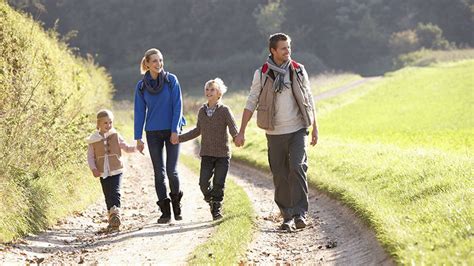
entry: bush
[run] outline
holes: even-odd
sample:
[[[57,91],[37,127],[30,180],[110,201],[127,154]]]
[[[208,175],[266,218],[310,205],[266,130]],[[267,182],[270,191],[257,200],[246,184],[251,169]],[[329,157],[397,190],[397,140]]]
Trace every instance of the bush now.
[[[419,23],[415,30],[419,40],[420,46],[427,49],[446,50],[454,48],[454,45],[450,44],[443,36],[442,30],[436,25],[430,23],[426,24]]]
[[[2,29],[0,57],[1,72],[0,111],[0,184],[0,241],[7,241],[17,236],[43,228],[54,219],[62,215],[71,208],[81,207],[81,202],[96,194],[90,192],[85,196],[80,194],[87,189],[94,193],[94,186],[80,178],[84,175],[85,144],[83,139],[94,126],[87,117],[101,106],[109,106],[112,90],[110,78],[104,69],[96,66],[93,61],[75,57],[65,44],[59,42],[55,32],[46,32],[30,18],[16,12],[4,3],[0,3],[0,28]]]
[[[411,52],[416,50],[420,48],[419,40],[417,35],[415,31],[411,30],[405,30],[407,31],[396,32],[391,34],[389,41],[389,46],[393,53],[395,54],[399,54]]]

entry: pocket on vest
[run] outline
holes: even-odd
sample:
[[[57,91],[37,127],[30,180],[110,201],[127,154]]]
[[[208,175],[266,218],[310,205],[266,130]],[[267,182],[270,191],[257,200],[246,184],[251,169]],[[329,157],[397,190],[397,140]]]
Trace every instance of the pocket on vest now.
[[[118,156],[119,155],[113,154],[108,156],[109,163],[109,167],[112,171],[115,170],[122,169],[123,167],[123,165],[121,161]]]
[[[269,129],[270,127],[270,119],[271,121],[269,106],[263,105],[259,105],[257,108],[257,126],[263,129]]]

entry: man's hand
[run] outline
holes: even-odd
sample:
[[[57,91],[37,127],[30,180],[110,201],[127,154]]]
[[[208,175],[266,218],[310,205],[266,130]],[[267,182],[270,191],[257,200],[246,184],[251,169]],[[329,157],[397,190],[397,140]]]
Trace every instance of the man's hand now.
[[[144,155],[143,151],[144,149],[144,143],[140,138],[138,141],[137,139],[136,147],[139,152]]]
[[[315,146],[317,144],[318,140],[318,129],[313,127],[311,138],[311,143],[309,143],[313,146]]]
[[[100,177],[100,172],[96,169],[92,169],[92,173],[94,177]]]
[[[239,132],[234,139],[234,142],[237,147],[242,147],[245,143],[245,137],[244,133]]]
[[[176,132],[172,132],[174,133],[171,133],[170,142],[174,145],[178,144],[179,142],[179,138],[177,133]]]

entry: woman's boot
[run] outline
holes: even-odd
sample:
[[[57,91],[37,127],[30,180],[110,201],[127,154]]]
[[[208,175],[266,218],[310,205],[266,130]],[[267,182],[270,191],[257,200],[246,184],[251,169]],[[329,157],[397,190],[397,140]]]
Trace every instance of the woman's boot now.
[[[183,192],[181,191],[177,194],[170,194],[172,206],[173,211],[175,220],[182,220],[181,211],[181,201],[183,194]]]
[[[157,202],[158,205],[162,214],[160,218],[159,218],[157,222],[161,224],[167,223],[169,222],[171,218],[170,199],[167,198]]]

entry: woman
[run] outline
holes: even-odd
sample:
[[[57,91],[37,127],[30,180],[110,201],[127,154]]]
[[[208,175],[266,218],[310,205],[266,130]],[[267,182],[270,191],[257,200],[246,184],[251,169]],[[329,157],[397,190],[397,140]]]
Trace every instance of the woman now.
[[[164,71],[163,57],[160,51],[156,47],[146,51],[140,66],[143,79],[138,82],[135,91],[134,114],[134,132],[138,150],[143,152],[144,146],[142,139],[143,126],[145,126],[146,137],[154,170],[155,183],[155,187],[158,198],[158,205],[162,213],[161,217],[158,219],[158,223],[168,223],[171,218],[171,213],[170,204],[172,204],[174,216],[175,220],[182,220],[180,203],[183,193],[180,189],[180,185],[178,173],[176,168],[179,154],[179,146],[178,135],[185,122],[182,109],[182,98],[180,86],[176,76],[168,72]],[[170,193],[168,197],[165,181],[165,169],[169,181]],[[163,147],[166,147],[166,169],[163,158]]]

